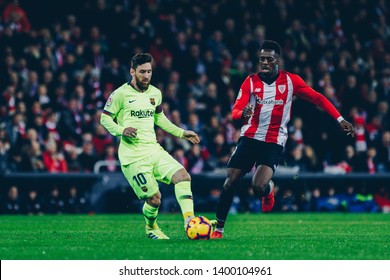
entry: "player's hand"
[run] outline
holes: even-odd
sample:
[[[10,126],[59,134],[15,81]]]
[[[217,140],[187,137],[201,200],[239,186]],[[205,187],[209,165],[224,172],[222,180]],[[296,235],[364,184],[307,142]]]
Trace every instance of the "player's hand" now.
[[[355,135],[355,130],[352,124],[345,120],[342,120],[340,123],[341,128],[346,132],[347,132],[347,135],[351,135],[353,138]]]
[[[126,137],[133,138],[135,138],[137,135],[137,129],[130,127],[128,127],[124,129],[122,135]]]
[[[199,136],[194,132],[189,130],[185,130],[183,134],[182,138],[187,140],[194,144],[198,144],[200,141]]]
[[[242,114],[242,118],[245,119],[246,119],[250,118],[253,114],[253,105],[248,104],[243,110]]]

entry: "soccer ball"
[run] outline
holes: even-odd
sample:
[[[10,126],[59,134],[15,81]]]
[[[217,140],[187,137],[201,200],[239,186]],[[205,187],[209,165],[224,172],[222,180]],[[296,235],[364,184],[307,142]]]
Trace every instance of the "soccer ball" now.
[[[187,225],[186,230],[187,237],[192,240],[207,240],[209,239],[211,234],[212,228],[211,222],[205,217],[201,216],[199,216],[190,220]]]

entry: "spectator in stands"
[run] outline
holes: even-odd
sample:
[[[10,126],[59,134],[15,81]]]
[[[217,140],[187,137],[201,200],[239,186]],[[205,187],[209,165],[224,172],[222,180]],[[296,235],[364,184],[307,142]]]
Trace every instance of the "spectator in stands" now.
[[[38,193],[35,189],[31,189],[28,193],[26,202],[25,203],[26,209],[26,213],[29,215],[42,215],[44,210],[43,208],[44,208],[43,202]]]
[[[378,169],[378,163],[377,156],[377,152],[375,147],[369,147],[366,152],[365,155],[362,156],[361,161],[361,166],[360,170],[355,170],[358,171],[365,172],[370,174],[374,174],[377,173]]]
[[[374,199],[375,203],[378,205],[380,211],[384,213],[390,213],[390,197],[389,192],[386,187],[382,186],[374,195]]]
[[[320,199],[321,195],[321,193],[320,188],[316,187],[312,190],[306,189],[303,198],[303,211],[308,212],[314,212],[318,211],[318,207],[317,207],[319,199]]]
[[[7,133],[9,137],[12,146],[15,147],[21,143],[26,136],[26,124],[25,117],[23,114],[19,113],[15,113],[12,117],[12,122],[8,123],[7,129]]]
[[[383,172],[390,171],[390,131],[384,131],[382,135],[382,142],[378,150],[378,169],[382,171]]]
[[[111,144],[107,146],[106,145],[104,153],[101,159],[105,161],[105,165],[99,170],[102,172],[120,172],[120,169],[119,162],[117,159],[117,154],[115,146],[112,144]]]
[[[61,115],[57,127],[57,129],[60,135],[61,139],[67,141],[79,144],[81,141],[82,130],[83,122],[83,118],[77,101],[75,98],[71,98],[67,105],[67,109],[61,112]]]
[[[189,158],[185,157],[185,152],[183,148],[184,147],[178,146],[174,149],[173,155],[172,155],[174,159],[178,161],[185,169],[188,169],[188,159]]]
[[[65,155],[68,168],[68,171],[71,172],[83,172],[83,169],[79,159],[79,153],[77,147],[73,146],[69,146],[69,147],[66,151]]]
[[[303,151],[303,147],[302,145],[294,144],[294,146],[291,150],[290,154],[287,157],[287,163],[288,167],[297,168],[299,168],[297,170],[301,171],[305,171],[306,169],[306,162],[304,158]]]
[[[298,117],[294,119],[291,126],[289,126],[289,138],[293,141],[301,148],[303,148],[304,144],[302,128],[303,127],[302,120],[302,119]]]
[[[298,210],[298,205],[296,200],[296,196],[294,194],[292,190],[287,188],[288,189],[284,189],[282,194],[280,198],[279,196],[278,202],[279,202],[278,208],[283,212],[297,212]]]
[[[98,124],[95,129],[95,133],[94,133],[92,141],[95,152],[96,152],[96,156],[101,157],[103,157],[106,147],[113,144],[113,137],[109,134],[107,134],[104,128],[101,124]]]
[[[202,139],[205,144],[209,146],[211,146],[214,140],[218,133],[222,132],[221,131],[220,123],[217,116],[213,115],[211,115],[208,120],[208,122],[205,126],[204,124],[204,131],[205,139]]]
[[[28,145],[22,155],[21,171],[28,172],[45,172],[48,170],[47,169],[44,163],[43,154],[40,145],[37,141],[33,141],[29,147]]]
[[[379,209],[375,202],[372,194],[368,193],[366,188],[362,186],[359,192],[355,192],[353,186],[348,186],[347,191],[345,195],[343,195],[343,205],[347,210],[349,212],[359,213],[364,212],[375,212]]]
[[[313,148],[309,145],[305,145],[303,152],[304,160],[305,171],[310,172],[318,172],[323,171],[323,167],[321,162],[319,162],[318,158]]]
[[[9,166],[9,160],[11,145],[8,139],[7,134],[5,128],[5,123],[1,123],[0,126],[0,174],[3,174],[9,171],[10,167]]]
[[[75,214],[87,213],[88,211],[88,202],[87,198],[84,194],[80,193],[76,186],[74,186],[74,185],[70,187],[68,195],[65,202],[65,211],[66,213]]]
[[[64,213],[64,208],[65,204],[63,200],[60,196],[59,188],[55,186],[50,190],[50,193],[46,200],[46,212],[49,214],[60,214]]]
[[[94,166],[96,162],[97,162],[99,158],[98,157],[95,153],[93,143],[89,141],[87,141],[83,143],[82,147],[82,151],[79,155],[78,157],[78,161],[79,161],[83,172],[93,172]]]
[[[365,119],[362,117],[355,117],[354,123],[355,125],[356,136],[355,145],[355,149],[357,153],[365,153],[367,150],[367,145],[365,127]]]
[[[19,0],[12,0],[5,8],[3,12],[4,21],[8,26],[12,26],[12,29],[17,32],[20,32],[27,33],[31,30],[31,25],[27,16],[26,11],[22,8],[21,8],[19,4]]]
[[[57,150],[57,145],[55,142],[51,141],[46,144],[46,151],[43,152],[43,160],[47,170],[51,173],[55,173],[59,172],[63,173],[68,171],[68,167],[65,159],[63,154]]]
[[[122,85],[123,81],[126,80],[125,71],[121,65],[116,57],[110,59],[109,64],[103,68],[101,78],[101,88],[103,88],[108,84],[112,84],[113,88],[116,88]]]
[[[188,159],[188,169],[191,174],[201,174],[202,172],[212,170],[212,168],[210,165],[209,160],[208,162],[209,155],[207,151],[202,151],[202,149],[201,145],[197,144],[193,145],[192,145],[190,150],[187,155]]]
[[[4,214],[23,214],[24,212],[23,204],[19,196],[19,191],[17,186],[13,184],[8,190],[7,196],[4,201],[2,207],[2,211],[0,211]]]
[[[344,159],[347,164],[351,169],[352,171],[356,171],[359,170],[360,166],[359,167],[360,162],[360,158],[359,155],[356,154],[355,151],[354,147],[352,145],[348,145],[345,149],[345,157]]]
[[[320,197],[317,203],[317,211],[326,212],[335,212],[343,210],[342,205],[342,199],[340,195],[336,194],[335,189],[334,187],[329,187],[327,191],[327,195]]]
[[[210,153],[211,157],[215,159],[216,163],[216,167],[220,168],[226,166],[226,165],[229,160],[231,152],[230,147],[226,142],[223,134],[219,132],[214,136],[213,140],[210,144]]]

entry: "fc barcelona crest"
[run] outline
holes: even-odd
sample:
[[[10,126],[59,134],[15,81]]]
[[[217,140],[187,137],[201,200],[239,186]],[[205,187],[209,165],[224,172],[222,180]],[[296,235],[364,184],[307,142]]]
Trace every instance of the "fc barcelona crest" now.
[[[278,85],[278,88],[279,92],[283,94],[284,93],[286,89],[286,85]]]
[[[155,105],[155,98],[150,98],[150,103],[153,105]]]

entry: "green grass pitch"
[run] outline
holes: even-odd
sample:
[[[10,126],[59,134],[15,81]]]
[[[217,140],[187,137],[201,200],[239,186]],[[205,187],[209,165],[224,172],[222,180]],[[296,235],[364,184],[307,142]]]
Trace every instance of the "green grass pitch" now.
[[[250,214],[230,215],[226,226],[224,239],[220,240],[196,241],[188,240],[184,233],[181,215],[175,214],[163,214],[159,216],[159,225],[171,240],[150,240],[145,237],[143,216],[139,214],[117,215],[88,215],[72,216],[68,215],[52,216],[0,216],[0,259],[5,260],[142,260],[202,260],[206,259],[229,260],[357,260],[390,260],[390,215],[382,214]],[[205,217],[213,218],[214,214],[204,212]]]

